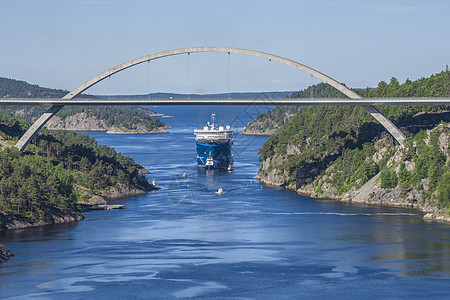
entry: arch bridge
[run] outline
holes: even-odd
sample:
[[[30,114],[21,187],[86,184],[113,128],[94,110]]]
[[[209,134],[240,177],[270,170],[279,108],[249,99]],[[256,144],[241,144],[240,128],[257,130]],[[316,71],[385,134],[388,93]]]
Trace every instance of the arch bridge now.
[[[364,99],[356,93],[342,84],[330,77],[312,68],[292,60],[282,57],[264,52],[240,48],[224,47],[215,47],[207,46],[205,47],[193,47],[164,51],[140,57],[123,63],[105,71],[90,79],[65,95],[62,99],[44,100],[39,101],[28,99],[19,99],[10,101],[4,100],[0,100],[0,104],[50,104],[52,105],[26,132],[20,139],[15,146],[22,152],[30,141],[49,120],[65,105],[97,105],[128,104],[138,105],[141,104],[219,104],[288,104],[311,105],[318,104],[341,105],[345,104],[350,105],[362,105],[375,119],[379,121],[394,138],[403,146],[405,137],[399,129],[387,118],[378,111],[373,105],[380,104],[450,104],[449,98],[441,98],[436,101],[430,101],[431,99],[403,99],[403,101],[390,99],[390,102],[385,99],[379,99],[378,102],[371,99]],[[236,53],[259,57],[278,62],[305,72],[332,86],[350,98],[352,100],[334,99],[297,99],[269,100],[265,101],[259,100],[246,100],[236,101],[235,99],[221,100],[210,100],[174,99],[143,101],[108,100],[88,99],[73,99],[73,98],[100,81],[116,73],[136,65],[156,59],[175,55],[195,53],[196,52],[215,52]]]

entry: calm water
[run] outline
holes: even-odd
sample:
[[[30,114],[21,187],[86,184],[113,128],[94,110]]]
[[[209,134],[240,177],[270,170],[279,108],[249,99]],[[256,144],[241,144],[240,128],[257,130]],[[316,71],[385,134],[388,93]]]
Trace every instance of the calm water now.
[[[0,267],[0,298],[73,299],[176,299],[181,298],[230,299],[366,298],[448,298],[450,294],[450,225],[422,222],[422,215],[414,210],[338,203],[333,201],[307,199],[290,191],[265,186],[254,180],[259,166],[257,151],[268,138],[264,137],[237,136],[234,147],[235,161],[233,172],[207,172],[196,168],[193,129],[208,119],[211,112],[216,112],[218,119],[240,130],[256,112],[240,107],[187,107],[157,107],[158,111],[175,116],[164,120],[173,127],[169,134],[149,135],[109,135],[102,133],[91,133],[98,141],[132,157],[151,171],[148,177],[164,189],[144,195],[117,200],[127,208],[119,211],[94,211],[84,213],[86,219],[82,222],[3,234],[0,239],[16,256]],[[222,195],[215,194],[218,188],[223,188],[226,193]],[[187,178],[181,177],[182,172],[189,174]]]

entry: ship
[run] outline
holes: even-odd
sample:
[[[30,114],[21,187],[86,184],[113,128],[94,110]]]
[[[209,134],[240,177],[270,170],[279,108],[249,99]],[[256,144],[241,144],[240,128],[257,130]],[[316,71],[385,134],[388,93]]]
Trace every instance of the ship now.
[[[234,140],[233,131],[228,124],[225,128],[223,125],[216,126],[215,121],[215,115],[214,112],[211,116],[211,123],[209,122],[203,126],[203,129],[195,129],[194,131],[196,144],[197,160],[197,166],[208,169],[226,169],[230,171],[232,168],[233,160],[232,147]]]

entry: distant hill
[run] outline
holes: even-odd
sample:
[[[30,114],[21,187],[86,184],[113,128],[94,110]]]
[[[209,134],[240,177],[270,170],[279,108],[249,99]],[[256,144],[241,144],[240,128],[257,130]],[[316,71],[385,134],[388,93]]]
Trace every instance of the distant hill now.
[[[81,97],[118,98],[169,98],[177,99],[184,98],[195,98],[199,99],[210,98],[214,99],[219,98],[239,98],[247,99],[252,98],[256,99],[265,98],[282,98],[289,97],[294,91],[276,91],[274,92],[240,92],[226,93],[204,94],[190,94],[170,93],[160,92],[136,95],[137,94],[127,95],[96,95],[82,94],[76,97]],[[35,84],[31,84],[24,81],[8,78],[0,77],[0,98],[62,98],[70,91],[59,89],[45,88]]]
[[[0,77],[0,98],[61,98],[66,95],[70,91],[58,89],[54,89],[41,87],[35,84],[31,84],[24,81]],[[83,94],[79,97],[94,97],[93,95]]]
[[[240,92],[226,93],[204,94],[189,94],[169,93],[165,93],[161,92],[139,95],[97,95],[97,97],[104,98],[146,98],[165,99],[169,98],[180,99],[186,98],[205,99],[205,98],[214,99],[232,98],[233,99],[239,98],[240,99],[254,99],[277,98],[285,98],[290,96],[294,91],[277,91],[275,92]]]

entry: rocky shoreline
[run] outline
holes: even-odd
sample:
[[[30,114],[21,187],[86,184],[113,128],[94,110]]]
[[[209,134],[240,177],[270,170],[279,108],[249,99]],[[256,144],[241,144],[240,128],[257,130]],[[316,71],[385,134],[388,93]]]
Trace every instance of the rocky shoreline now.
[[[261,182],[269,186],[280,187],[292,190],[296,193],[303,196],[311,198],[333,200],[349,203],[354,203],[370,205],[376,205],[392,207],[401,207],[415,209],[424,214],[423,219],[427,221],[433,221],[445,223],[450,223],[449,210],[444,209],[440,210],[430,205],[426,205],[424,206],[416,202],[409,202],[404,199],[396,200],[395,196],[398,196],[398,190],[386,193],[378,197],[373,197],[375,193],[370,194],[365,199],[362,195],[366,193],[360,193],[357,197],[347,194],[343,196],[332,195],[326,196],[319,195],[315,192],[313,187],[309,186],[297,189],[293,186],[287,186],[267,181],[257,175],[257,179]]]
[[[298,171],[294,182],[288,180],[286,171],[279,171],[278,166],[282,166],[287,157],[280,155],[274,155],[261,161],[261,166],[257,176],[258,180],[266,184],[291,189],[297,193],[308,197],[371,205],[377,205],[412,208],[424,213],[424,220],[450,223],[450,208],[442,207],[436,198],[436,191],[432,190],[431,185],[428,179],[422,179],[419,183],[414,185],[397,183],[391,188],[382,187],[382,181],[380,172],[363,184],[358,185],[358,181],[346,192],[340,192],[331,182],[336,173],[334,162],[330,162],[326,170],[319,173],[313,164]],[[388,153],[392,153],[386,163],[387,167],[399,178],[401,170],[410,174],[418,163],[414,158],[418,150],[416,141],[403,148],[399,145],[395,146],[393,140],[389,136],[377,140],[373,143],[375,151],[372,157],[367,157],[377,163]],[[432,133],[436,136],[436,142],[440,152],[447,157],[443,161],[449,163],[450,124],[441,124],[426,132],[425,143],[430,144]],[[287,155],[296,153],[293,145],[287,145]],[[310,180],[305,180],[307,175]]]
[[[85,217],[80,213],[70,214],[64,215],[52,214],[50,220],[34,223],[31,222],[25,218],[12,215],[4,214],[0,210],[0,223],[6,224],[4,229],[0,229],[0,231],[7,230],[26,229],[41,226],[56,224],[69,223],[82,221]],[[96,195],[92,197],[85,203],[79,204],[81,212],[98,209],[109,201],[114,199],[143,194],[155,190],[162,189],[158,186],[154,185],[150,185],[147,189],[130,189],[118,191],[117,190],[101,195]],[[6,262],[9,259],[14,256],[10,251],[0,244],[0,263]],[[149,172],[145,169],[139,171],[144,174]]]
[[[55,212],[50,214],[50,218],[48,220],[34,223],[23,217],[11,214],[7,214],[0,212],[0,222],[3,224],[4,228],[0,228],[0,231],[5,230],[25,229],[40,226],[55,224],[68,223],[81,221],[85,218],[80,212],[96,209],[96,206],[107,204],[109,201],[130,196],[135,196],[147,193],[151,191],[161,189],[159,186],[150,184],[146,187],[136,188],[122,188],[115,187],[103,192],[101,195],[96,194],[92,195],[86,202],[78,203],[81,211],[71,214],[62,214]],[[140,174],[145,174],[149,172],[145,169],[140,170]]]
[[[8,214],[2,214],[0,211],[0,219],[3,224],[5,224],[5,229],[0,228],[0,230],[9,230],[22,229],[40,226],[55,224],[68,223],[80,221],[85,218],[79,213],[71,214],[60,215],[62,214],[51,214],[49,219],[45,221],[36,222],[36,223],[31,222],[24,217]]]
[[[151,191],[157,190],[161,189],[161,187],[151,184],[145,189],[139,189],[135,188],[131,189],[124,189],[120,190],[116,189],[112,189],[108,191],[106,191],[100,195],[93,195],[89,200],[85,202],[80,204],[82,207],[82,211],[87,211],[93,209],[97,206],[107,204],[109,201],[121,198],[140,195],[147,193]]]
[[[0,243],[0,263],[6,262],[9,259],[14,256],[11,252],[2,245]]]
[[[238,134],[240,134],[240,135],[263,136],[269,136],[276,132],[275,131],[273,132],[266,132],[250,131],[245,130]]]
[[[114,127],[105,131],[108,134],[151,134],[168,133],[168,131],[164,129],[170,128],[171,127],[167,126],[163,128],[158,128],[151,131],[141,130],[133,130],[119,129]],[[106,130],[101,130],[104,131]]]

